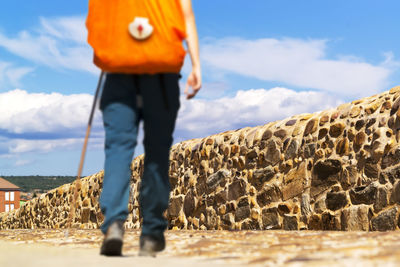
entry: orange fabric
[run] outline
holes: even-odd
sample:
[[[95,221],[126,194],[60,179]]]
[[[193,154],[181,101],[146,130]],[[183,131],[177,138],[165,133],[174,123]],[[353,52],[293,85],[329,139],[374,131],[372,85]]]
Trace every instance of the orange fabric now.
[[[86,24],[88,31],[88,41],[94,50],[94,63],[104,71],[142,74],[147,73],[151,74],[163,72],[179,72],[183,64],[185,53],[182,42],[186,35],[185,23],[181,7],[179,0],[89,0],[89,10]],[[148,17],[150,23],[154,28],[153,34],[147,39],[142,41],[136,40],[129,33],[128,26],[135,17]]]

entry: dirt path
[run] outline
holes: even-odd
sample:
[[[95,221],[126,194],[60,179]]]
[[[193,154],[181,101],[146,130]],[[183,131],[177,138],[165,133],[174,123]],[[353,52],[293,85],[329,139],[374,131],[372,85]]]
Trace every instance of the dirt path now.
[[[156,258],[149,258],[139,257],[134,254],[128,253],[121,257],[106,257],[98,255],[98,249],[88,248],[59,247],[53,247],[41,244],[10,244],[10,242],[0,241],[0,266],[19,266],[42,267],[50,266],[59,267],[76,267],[80,266],[91,267],[115,266],[122,267],[127,266],[131,267],[138,266],[150,266],[159,267],[163,266],[167,267],[190,266],[196,267],[199,266],[209,266],[203,262],[198,262],[194,259],[186,258],[180,259],[161,255]]]
[[[356,232],[270,231],[168,231],[166,235],[167,243],[167,249],[155,258],[143,258],[137,256],[139,231],[127,231],[123,251],[125,257],[105,257],[99,255],[99,248],[102,238],[101,233],[97,230],[71,230],[67,238],[63,230],[6,230],[0,232],[0,266],[25,266],[42,267],[46,266],[63,267],[94,266],[98,267],[107,266],[188,266],[193,267],[204,266],[336,266],[366,267],[371,266],[400,266],[400,232]]]

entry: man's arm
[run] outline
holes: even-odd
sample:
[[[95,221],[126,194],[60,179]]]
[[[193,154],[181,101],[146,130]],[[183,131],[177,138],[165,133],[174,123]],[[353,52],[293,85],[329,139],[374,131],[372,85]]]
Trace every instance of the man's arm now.
[[[191,58],[192,66],[192,70],[188,78],[185,89],[185,93],[188,100],[194,97],[200,89],[202,84],[201,77],[201,72],[199,55],[199,51],[198,38],[194,15],[192,7],[191,0],[180,0],[183,12],[186,25],[186,29],[187,35],[186,41],[188,46],[188,50]],[[191,93],[189,90],[190,86],[192,89]]]

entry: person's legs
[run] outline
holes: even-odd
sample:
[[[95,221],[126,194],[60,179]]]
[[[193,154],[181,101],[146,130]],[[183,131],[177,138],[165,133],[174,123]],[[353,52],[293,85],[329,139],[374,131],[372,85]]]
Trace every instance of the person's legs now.
[[[139,200],[143,219],[142,236],[152,236],[156,238],[163,238],[163,234],[167,226],[167,222],[162,213],[167,209],[168,205],[170,189],[168,170],[169,170],[169,156],[170,148],[174,137],[172,137],[178,110],[180,105],[179,100],[179,74],[163,74],[163,79],[158,75],[144,75],[140,76],[139,83],[143,99],[144,139],[145,156],[144,165],[144,171],[141,184]],[[160,85],[162,81],[164,86]]]
[[[109,227],[114,221],[125,221],[128,214],[129,186],[131,173],[130,166],[136,143],[139,117],[135,102],[136,96],[132,75],[118,74],[107,74],[100,105],[103,115],[103,119],[105,131],[105,159],[103,187],[100,199],[100,206],[102,211],[105,216],[105,220],[101,227],[102,232],[106,234]]]

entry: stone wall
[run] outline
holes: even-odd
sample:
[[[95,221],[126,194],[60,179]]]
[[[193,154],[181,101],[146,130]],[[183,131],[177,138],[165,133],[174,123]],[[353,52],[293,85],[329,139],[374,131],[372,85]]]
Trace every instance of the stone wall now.
[[[79,183],[75,182],[61,186],[27,202],[18,209],[5,213],[0,214],[0,229],[17,229],[26,228],[31,229],[42,228],[57,229],[66,227],[70,208],[70,202],[72,204],[75,186],[78,186],[79,194],[76,204],[76,215],[73,219],[73,228],[92,229],[98,228],[103,220],[103,217],[100,211],[98,200],[101,190],[103,175],[103,171],[91,176],[81,179]]]
[[[312,114],[302,114],[261,126],[230,131],[204,138],[185,141],[174,145],[171,151],[170,180],[172,187],[170,204],[166,215],[170,223],[170,229],[274,229],[297,230],[301,229],[318,230],[399,230],[400,184],[400,86],[381,94],[344,104],[334,109]],[[0,228],[54,228],[65,227],[74,188],[78,186],[80,194],[73,227],[88,228],[98,228],[103,219],[97,200],[101,191],[103,172],[82,179],[81,183],[65,185],[29,202],[19,209],[2,215],[0,219]],[[126,224],[126,228],[140,228],[138,196],[139,177],[143,170],[143,154],[132,161],[132,173],[131,196],[129,206],[130,214]]]

